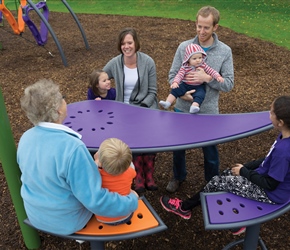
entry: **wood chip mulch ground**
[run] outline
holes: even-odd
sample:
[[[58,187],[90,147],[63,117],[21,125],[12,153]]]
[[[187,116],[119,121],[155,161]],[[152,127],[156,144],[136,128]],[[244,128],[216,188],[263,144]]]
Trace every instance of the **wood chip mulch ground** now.
[[[86,33],[90,48],[87,50],[77,26],[69,14],[61,13],[51,13],[49,21],[62,47],[69,66],[64,67],[56,45],[50,35],[46,47],[36,46],[30,31],[26,30],[22,37],[11,34],[11,30],[7,23],[0,27],[0,40],[3,48],[0,52],[0,82],[12,128],[16,144],[22,133],[32,127],[20,109],[19,100],[25,87],[42,78],[50,78],[59,83],[68,103],[85,100],[89,75],[93,69],[103,67],[107,61],[118,54],[116,47],[117,34],[122,28],[130,26],[135,28],[140,36],[142,51],[150,55],[156,62],[158,78],[158,98],[163,99],[169,94],[169,86],[167,82],[168,72],[177,47],[180,42],[192,38],[195,34],[194,22],[174,19],[170,19],[143,17],[132,17],[112,15],[97,15],[81,14],[77,15]],[[290,56],[290,51],[286,49],[265,41],[237,33],[225,27],[219,27],[217,33],[220,40],[226,43],[232,48],[235,72],[235,87],[231,92],[220,94],[220,113],[237,113],[252,112],[268,110],[271,103],[275,97],[290,94],[290,72],[289,68]],[[170,152],[158,153],[155,177],[159,187],[158,191],[145,193],[146,197],[168,227],[166,231],[151,236],[118,242],[110,242],[106,243],[106,249],[156,249],[160,250],[177,249],[183,249],[218,250],[233,240],[240,238],[230,234],[227,230],[221,231],[205,231],[203,221],[201,207],[194,209],[192,218],[187,221],[165,211],[159,203],[159,196],[166,194],[165,188],[172,174],[172,156]],[[242,163],[265,155],[268,151],[277,134],[274,130],[251,137],[219,145],[221,170],[237,162]],[[0,166],[0,249],[26,249],[23,240],[2,168]],[[261,226],[261,235],[269,249],[285,250],[290,249],[289,227],[290,213],[287,213]],[[202,187],[205,183],[203,173],[203,157],[200,149],[187,150],[188,178],[175,195],[181,198],[185,198]],[[41,249],[89,249],[89,243],[84,243],[80,245],[76,242],[40,233],[42,241]],[[48,50],[55,56],[50,57]],[[239,247],[234,249],[243,249]]]

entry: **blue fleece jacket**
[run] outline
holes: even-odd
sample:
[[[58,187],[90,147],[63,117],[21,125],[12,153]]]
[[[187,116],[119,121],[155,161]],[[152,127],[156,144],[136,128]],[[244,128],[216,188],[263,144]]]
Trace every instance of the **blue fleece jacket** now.
[[[112,193],[105,189],[101,188],[102,180],[97,167],[86,147],[75,132],[62,125],[43,123],[45,126],[35,126],[24,133],[20,140],[17,152],[17,160],[22,173],[21,180],[22,182],[21,193],[27,215],[30,221],[36,228],[50,232],[65,235],[70,234],[83,228],[86,224],[93,214],[110,217],[123,216],[131,213],[137,209],[138,203],[138,197],[132,193],[127,196],[122,196],[116,193]]]

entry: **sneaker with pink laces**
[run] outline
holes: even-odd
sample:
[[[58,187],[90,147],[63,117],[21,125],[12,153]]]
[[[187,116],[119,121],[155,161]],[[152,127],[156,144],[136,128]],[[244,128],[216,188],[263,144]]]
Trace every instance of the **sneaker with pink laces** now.
[[[191,210],[182,210],[181,208],[182,202],[183,201],[177,198],[171,199],[170,198],[166,196],[162,196],[160,199],[160,202],[164,209],[177,215],[178,215],[184,219],[190,219],[191,217]]]
[[[245,232],[246,231],[246,227],[243,227],[239,228],[235,228],[230,230],[233,235],[239,235]]]

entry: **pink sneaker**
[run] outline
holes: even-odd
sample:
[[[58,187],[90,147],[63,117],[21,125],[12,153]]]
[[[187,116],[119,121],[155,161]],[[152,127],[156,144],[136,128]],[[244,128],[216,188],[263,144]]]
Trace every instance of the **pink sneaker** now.
[[[190,219],[191,217],[191,210],[185,210],[185,211],[181,209],[182,200],[176,199],[178,198],[170,199],[170,198],[166,196],[162,196],[160,199],[161,205],[162,205],[164,209],[177,215],[178,215],[184,219]]]
[[[239,228],[235,228],[230,230],[233,235],[239,235],[245,232],[246,231],[246,227],[243,227]]]

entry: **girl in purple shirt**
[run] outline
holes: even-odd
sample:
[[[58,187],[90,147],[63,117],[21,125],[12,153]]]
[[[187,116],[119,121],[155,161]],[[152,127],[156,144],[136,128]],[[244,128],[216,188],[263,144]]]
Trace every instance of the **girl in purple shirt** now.
[[[200,204],[200,192],[212,192],[225,191],[233,193],[240,196],[259,201],[273,204],[278,203],[287,203],[290,199],[290,96],[280,96],[271,104],[270,113],[270,119],[275,129],[280,132],[277,138],[266,157],[246,164],[236,164],[230,169],[224,170],[222,174],[212,178],[203,189],[188,199],[183,201],[176,198],[172,199],[163,195],[160,199],[161,204],[167,211],[175,213],[185,219],[191,218],[191,210],[196,206]],[[236,234],[240,233],[246,229],[244,228],[238,230]]]
[[[111,88],[111,82],[106,72],[102,70],[98,69],[93,71],[90,75],[89,79],[89,83],[87,95],[87,99],[90,100],[100,100],[104,99],[111,100],[115,100],[116,98],[116,90],[115,88]]]

